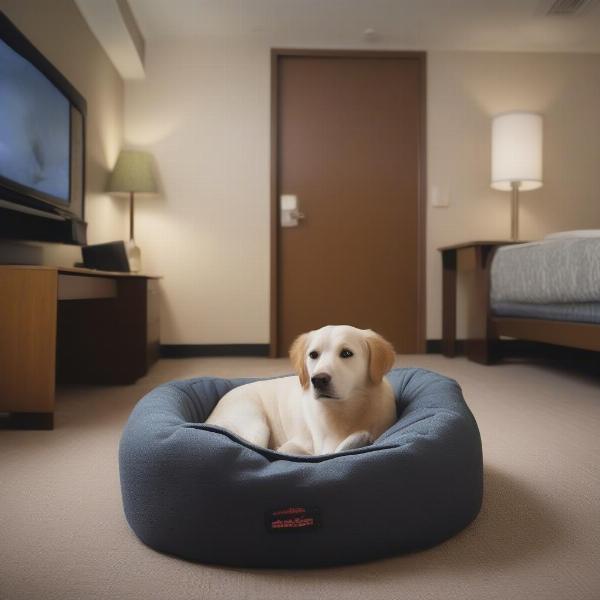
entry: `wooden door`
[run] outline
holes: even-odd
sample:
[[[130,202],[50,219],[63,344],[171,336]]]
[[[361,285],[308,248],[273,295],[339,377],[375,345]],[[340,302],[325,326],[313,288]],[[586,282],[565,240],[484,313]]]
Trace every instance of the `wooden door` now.
[[[347,324],[376,330],[392,342],[399,353],[412,353],[424,350],[424,219],[423,215],[424,149],[424,56],[419,53],[331,53],[308,55],[274,51],[274,168],[274,251],[272,339],[276,355],[284,355],[297,334],[328,324]],[[295,227],[281,227],[279,219],[279,199],[282,194],[294,195],[305,218]]]

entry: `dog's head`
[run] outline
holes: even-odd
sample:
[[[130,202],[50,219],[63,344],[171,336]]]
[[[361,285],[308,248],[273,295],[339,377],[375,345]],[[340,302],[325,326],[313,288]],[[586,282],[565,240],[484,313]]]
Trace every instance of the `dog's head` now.
[[[327,326],[301,335],[295,340],[290,349],[290,358],[304,389],[310,389],[314,398],[323,399],[343,400],[358,392],[381,382],[384,375],[394,365],[395,353],[391,344],[378,334],[370,330],[363,330],[348,326]]]

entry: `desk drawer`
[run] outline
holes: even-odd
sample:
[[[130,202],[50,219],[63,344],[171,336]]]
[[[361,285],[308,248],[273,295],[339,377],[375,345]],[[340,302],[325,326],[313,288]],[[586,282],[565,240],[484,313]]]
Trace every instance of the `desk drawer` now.
[[[105,298],[117,298],[117,283],[115,279],[107,277],[59,274],[58,279],[58,300],[75,300]]]

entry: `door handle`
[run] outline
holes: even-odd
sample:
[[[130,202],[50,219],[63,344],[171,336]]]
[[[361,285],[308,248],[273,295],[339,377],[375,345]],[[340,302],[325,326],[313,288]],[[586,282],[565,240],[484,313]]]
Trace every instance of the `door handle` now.
[[[288,194],[282,194],[280,197],[280,221],[281,227],[298,227],[299,221],[305,219],[305,215],[298,209],[298,200],[297,196]]]

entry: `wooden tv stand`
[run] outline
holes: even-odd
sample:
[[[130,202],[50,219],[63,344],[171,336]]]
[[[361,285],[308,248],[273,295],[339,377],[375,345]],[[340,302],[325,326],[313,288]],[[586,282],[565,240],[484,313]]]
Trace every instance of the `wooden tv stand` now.
[[[56,383],[128,384],[143,376],[158,357],[159,347],[159,316],[158,277],[66,267],[0,265],[0,413],[5,413],[9,426],[29,428],[53,429]]]

